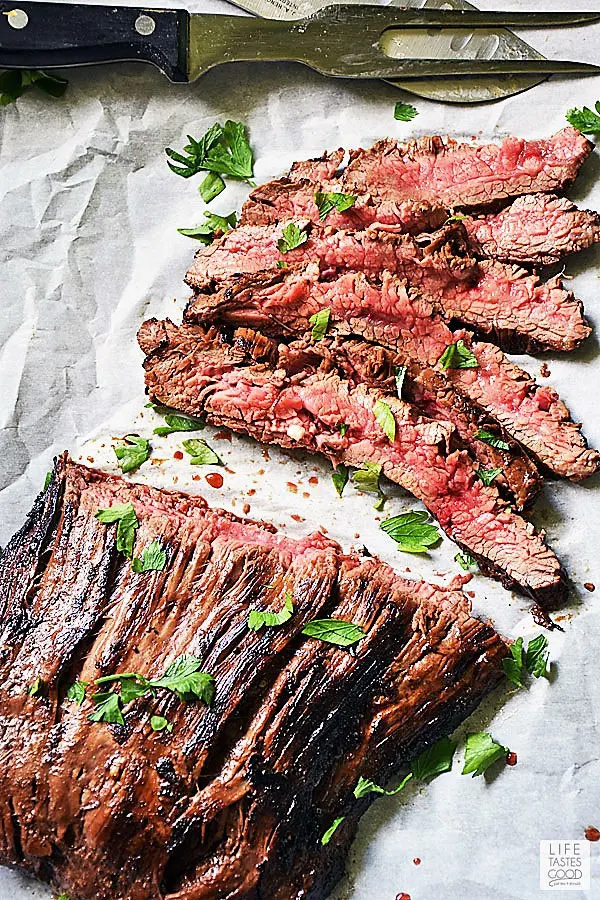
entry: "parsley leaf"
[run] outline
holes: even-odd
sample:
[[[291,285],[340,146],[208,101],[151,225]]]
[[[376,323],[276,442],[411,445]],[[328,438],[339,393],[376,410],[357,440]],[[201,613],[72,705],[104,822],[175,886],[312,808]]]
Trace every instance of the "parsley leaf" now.
[[[308,238],[307,232],[299,227],[296,223],[291,222],[283,228],[281,236],[277,241],[277,247],[280,252],[284,254],[300,246],[306,242]]]
[[[331,312],[330,308],[325,308],[310,316],[309,323],[312,327],[312,340],[316,342],[322,340],[326,335],[329,325]]]
[[[120,695],[114,692],[107,693],[96,693],[91,698],[96,707],[93,712],[88,715],[88,719],[93,722],[106,722],[110,724],[115,724],[124,725],[125,723],[122,712],[123,701]]]
[[[44,493],[48,488],[51,482],[52,478],[52,472],[50,471],[46,473],[43,488]]]
[[[418,114],[418,110],[411,104],[400,102],[396,102],[394,110],[394,117],[396,120],[408,122],[415,118]]]
[[[104,509],[100,509],[95,513],[95,517],[102,523],[107,524],[118,522],[116,539],[117,550],[123,552],[127,557],[132,558],[136,529],[140,526],[135,511],[131,502],[124,504],[113,504],[110,508]]]
[[[487,430],[479,429],[474,436],[476,439],[480,440],[493,447],[504,450],[509,450],[510,448],[508,443]]]
[[[122,439],[125,443],[113,447],[116,456],[121,470],[124,474],[136,470],[149,458],[151,451],[149,440],[135,435],[127,435]]]
[[[395,366],[395,381],[398,399],[402,399],[402,391],[405,378],[407,371],[407,366]]]
[[[154,434],[162,436],[178,432],[202,430],[206,425],[202,419],[178,413],[171,413],[167,407],[154,406],[150,404],[157,413],[164,415],[166,426],[159,426],[154,429]]]
[[[199,699],[210,705],[214,697],[215,691],[215,681],[214,676],[200,670],[202,664],[201,660],[191,655],[184,654],[170,664],[161,678],[147,682],[151,687],[168,689],[176,694],[182,701],[189,702],[194,699]]]
[[[165,148],[166,155],[180,165],[175,166],[172,162],[168,162],[169,169],[182,177],[188,178],[206,169],[205,161],[210,150],[223,139],[223,128],[219,123],[215,123],[198,142],[188,134],[188,143],[184,148],[183,153],[176,152],[170,148]]]
[[[447,737],[444,737],[421,753],[411,764],[411,773],[416,780],[423,782],[435,776],[449,771],[452,767],[453,758],[456,748],[456,743]]]
[[[468,553],[457,553],[454,558],[461,568],[466,571],[470,568],[477,566],[477,560]]]
[[[498,760],[505,757],[509,752],[508,748],[496,743],[489,733],[472,733],[467,736],[466,743],[464,766],[462,772],[463,775],[473,773],[473,777],[483,774],[490,766]]]
[[[153,731],[158,732],[162,731],[166,729],[170,734],[173,730],[173,724],[168,722],[168,721],[164,716],[153,715],[150,720],[150,724]]]
[[[548,644],[548,640],[542,633],[529,642],[526,652],[525,659],[525,665],[527,672],[537,678],[545,676],[547,672],[547,668],[549,653],[547,649]]]
[[[471,350],[465,345],[463,340],[458,340],[457,342],[449,345],[445,350],[438,361],[445,370],[450,368],[457,369],[474,368],[479,367],[477,359]]]
[[[380,795],[391,796],[397,795],[414,776],[410,771],[395,789],[389,790],[384,789],[371,780],[360,777],[354,789],[354,798],[359,799],[371,793],[375,793]]]
[[[320,220],[324,221],[332,210],[335,209],[339,212],[343,212],[353,207],[357,199],[355,195],[333,192],[325,192],[317,191],[314,198],[319,212]]]
[[[380,528],[396,542],[399,550],[414,553],[426,553],[430,547],[440,542],[441,536],[436,526],[428,523],[429,515],[424,511],[411,511],[391,518],[380,523]]]
[[[225,183],[221,177],[221,176],[214,172],[210,172],[201,183],[198,189],[203,201],[208,204],[220,194],[225,188]]]
[[[84,702],[86,688],[88,684],[87,682],[76,681],[68,687],[66,694],[67,699],[80,705]]]
[[[520,637],[510,645],[510,656],[502,660],[502,664],[505,675],[512,683],[519,687],[523,687],[523,667],[524,663],[523,648],[523,638]]]
[[[338,494],[341,498],[345,486],[348,480],[348,469],[344,464],[340,463],[332,474],[331,479]]]
[[[260,630],[263,626],[270,627],[280,626],[290,619],[294,611],[292,595],[286,591],[284,607],[279,613],[274,613],[266,611],[261,611],[254,609],[249,612],[247,623],[249,629],[256,632]]]
[[[55,75],[43,71],[26,69],[18,70],[14,69],[5,71],[0,74],[0,106],[6,106],[14,102],[27,91],[34,86],[53,97],[58,98],[64,94],[68,85],[68,81]]]
[[[195,465],[224,465],[219,457],[209,446],[203,439],[189,439],[182,442],[185,450],[191,457],[190,464]]]
[[[43,682],[41,678],[37,677],[30,685],[27,691],[27,694],[32,697],[40,696],[43,688]]]
[[[346,816],[342,816],[335,819],[330,827],[326,830],[321,839],[321,843],[323,846],[327,845],[330,841],[333,835],[339,826],[344,820]]]
[[[187,229],[183,228],[177,229],[178,233],[195,239],[206,245],[211,244],[214,240],[216,235],[222,234],[235,227],[237,223],[237,214],[234,212],[225,217],[206,211],[204,214],[207,220],[206,222],[195,227]]]
[[[351,479],[356,489],[369,493],[375,493],[379,496],[374,506],[377,511],[382,509],[387,498],[380,487],[379,480],[383,467],[379,464],[371,462],[364,462],[362,468],[354,472]]]
[[[378,399],[374,406],[373,411],[375,417],[378,423],[387,437],[392,442],[395,440],[396,430],[396,422],[392,411],[387,403],[382,399]]]
[[[342,422],[337,425],[337,428],[339,432],[342,437],[345,437],[349,427],[347,423]]]
[[[249,144],[245,124],[228,120],[223,127],[220,140],[212,144],[204,161],[204,168],[215,173],[228,175],[234,178],[249,181],[253,175],[254,158],[252,150]]]
[[[585,106],[581,109],[574,108],[567,111],[566,116],[567,121],[575,128],[584,133],[589,133],[596,134],[600,133],[600,101],[597,101],[594,106],[596,113]]]
[[[132,568],[135,573],[143,573],[149,571],[161,571],[165,568],[166,562],[166,554],[159,541],[155,539],[145,548],[142,554],[142,558],[137,557],[132,560]]]
[[[476,470],[476,474],[479,479],[487,486],[491,485],[495,478],[503,472],[503,468],[492,468],[486,469],[485,468]]]
[[[307,623],[302,630],[302,634],[342,647],[351,646],[360,640],[365,636],[365,632],[362,627],[346,621],[337,619],[316,619]]]

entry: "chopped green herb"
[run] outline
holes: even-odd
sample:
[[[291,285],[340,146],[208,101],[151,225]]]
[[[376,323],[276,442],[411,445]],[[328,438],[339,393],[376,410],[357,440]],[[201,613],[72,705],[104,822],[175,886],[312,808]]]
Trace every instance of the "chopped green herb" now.
[[[348,424],[344,423],[339,423],[337,427],[337,428],[339,432],[342,437],[345,437],[349,427]]]
[[[374,415],[378,423],[387,437],[392,442],[395,440],[396,430],[396,424],[394,416],[389,406],[384,400],[380,398],[376,402],[373,409]]]
[[[316,342],[322,340],[326,334],[329,326],[331,311],[329,308],[325,308],[310,316],[309,323],[312,327],[312,340]]]
[[[294,611],[292,595],[286,591],[284,607],[279,613],[274,613],[266,611],[251,610],[249,614],[247,623],[250,630],[257,632],[264,626],[269,627],[274,627],[282,625],[290,619]]]
[[[221,177],[221,176],[214,172],[210,172],[201,183],[198,189],[203,201],[208,204],[220,194],[225,188],[225,183]]]
[[[476,474],[479,479],[487,486],[491,485],[495,478],[503,472],[502,468],[491,468],[487,469],[484,468],[476,470]]]
[[[47,490],[51,482],[52,478],[52,472],[50,471],[46,473],[43,489],[44,493]]]
[[[418,114],[418,110],[411,104],[400,102],[396,102],[394,110],[394,117],[396,120],[408,122],[415,118]]]
[[[123,725],[125,724],[122,712],[122,708],[123,702],[120,695],[113,692],[107,693],[96,693],[91,698],[96,707],[93,712],[88,715],[88,719],[93,722],[106,722],[110,724],[116,724]]]
[[[510,645],[510,656],[502,660],[502,664],[505,675],[512,683],[519,687],[523,687],[523,667],[524,663],[523,648],[523,638],[520,637]]]
[[[387,499],[380,486],[379,480],[383,467],[379,464],[371,462],[364,462],[361,468],[354,472],[351,479],[356,489],[369,493],[375,493],[379,496],[374,506],[376,510],[382,510],[386,499]]]
[[[600,101],[597,101],[594,106],[595,112],[585,106],[581,109],[574,108],[567,111],[566,116],[567,121],[575,128],[583,133],[600,134]]]
[[[324,221],[332,210],[335,209],[339,212],[343,212],[354,206],[357,199],[356,195],[332,192],[325,192],[317,191],[315,194],[315,200],[319,213],[321,221]]]
[[[70,900],[69,895],[63,892],[55,899],[58,900]]]
[[[449,216],[446,220],[444,224],[449,224],[462,221],[470,217],[464,214],[455,213]]]
[[[135,435],[130,434],[121,439],[125,442],[118,445],[113,448],[121,470],[124,474],[136,470],[149,458],[151,451],[149,440]]]
[[[68,687],[66,694],[67,699],[80,705],[84,702],[86,689],[88,683],[86,682],[76,681]]]
[[[214,697],[215,691],[215,680],[213,676],[200,670],[202,664],[201,660],[191,655],[184,654],[171,663],[161,678],[149,682],[150,686],[156,688],[164,688],[174,692],[182,701],[189,702],[194,699],[199,699],[210,705]]]
[[[395,789],[389,790],[384,789],[373,781],[360,777],[354,790],[354,798],[359,799],[371,793],[388,796],[393,796],[399,794],[414,775],[410,771]]]
[[[504,450],[509,450],[510,446],[507,442],[487,430],[480,429],[475,433],[475,438],[484,442],[493,447]]]
[[[41,693],[43,687],[43,683],[40,677],[37,677],[31,684],[27,690],[27,694],[32,697],[39,696]]]
[[[465,345],[463,340],[459,340],[449,346],[445,350],[438,361],[444,370],[449,368],[458,369],[475,368],[479,366],[477,359],[471,350]]]
[[[384,521],[380,524],[380,528],[396,542],[399,550],[414,553],[424,553],[440,541],[441,536],[436,526],[428,523],[429,515],[424,511],[411,511],[391,518]]]
[[[153,731],[160,732],[166,729],[170,734],[173,730],[173,724],[168,722],[168,721],[164,716],[153,715],[150,720],[150,724]]]
[[[279,269],[287,269],[288,267],[287,263],[283,260],[278,260],[275,266]]]
[[[164,415],[166,426],[160,426],[154,429],[154,434],[162,436],[178,432],[183,432],[201,430],[206,426],[202,419],[178,413],[169,412],[168,408],[148,404],[158,413]]]
[[[291,222],[283,228],[281,236],[277,241],[277,247],[280,252],[284,254],[300,246],[306,242],[308,238],[308,233],[293,222]]]
[[[187,229],[183,228],[177,229],[178,233],[195,239],[206,245],[211,244],[214,240],[216,235],[225,233],[236,226],[237,222],[237,214],[234,212],[224,217],[208,211],[204,213],[207,221],[193,228]]]
[[[189,439],[182,442],[184,449],[191,457],[190,464],[197,465],[222,465],[223,463],[218,456],[203,439]]]
[[[340,497],[342,496],[344,488],[348,480],[348,469],[344,464],[340,463],[332,474],[332,481],[337,492]]]
[[[216,122],[198,142],[188,134],[188,142],[182,153],[166,148],[166,155],[178,165],[168,162],[169,168],[177,174],[185,178],[191,177],[201,171],[208,171],[221,175],[227,175],[234,178],[249,181],[253,175],[254,157],[247,138],[246,129],[243,124],[228,120],[223,127]]]
[[[467,736],[466,744],[464,765],[462,773],[464,775],[473,773],[473,777],[483,774],[491,765],[500,759],[505,758],[509,751],[507,747],[502,746],[494,741],[490,734],[486,733],[472,733]]]
[[[351,646],[360,640],[365,636],[365,632],[363,628],[350,622],[336,619],[316,619],[306,624],[302,630],[302,634],[342,647]]]
[[[411,764],[411,773],[417,781],[424,782],[431,778],[448,771],[452,768],[453,757],[456,749],[456,743],[447,737],[444,737],[421,753]]]
[[[548,645],[548,640],[544,635],[540,634],[529,642],[526,652],[525,659],[525,665],[527,672],[537,678],[547,675],[547,668],[549,653],[547,649]]]
[[[34,87],[55,98],[61,97],[66,91],[68,81],[55,75],[43,71],[27,69],[14,69],[5,71],[0,74],[0,106],[6,106],[14,102],[28,90]]]
[[[166,562],[166,554],[158,540],[153,540],[143,551],[141,559],[137,557],[132,560],[132,570],[137,573],[142,573],[150,571],[161,571],[165,568]]]
[[[97,510],[95,517],[102,523],[107,524],[118,522],[116,539],[117,549],[122,552],[131,559],[133,552],[133,548],[135,537],[135,533],[139,525],[133,504],[129,502],[126,504],[113,504],[110,508]]]
[[[342,816],[335,819],[330,827],[326,830],[321,839],[321,845],[327,845],[330,841],[333,835],[339,826],[344,820],[346,816]]]
[[[395,380],[398,399],[402,399],[402,391],[405,378],[407,371],[407,366],[395,366]]]
[[[466,571],[471,568],[477,566],[477,560],[467,553],[457,553],[454,558],[461,568]]]

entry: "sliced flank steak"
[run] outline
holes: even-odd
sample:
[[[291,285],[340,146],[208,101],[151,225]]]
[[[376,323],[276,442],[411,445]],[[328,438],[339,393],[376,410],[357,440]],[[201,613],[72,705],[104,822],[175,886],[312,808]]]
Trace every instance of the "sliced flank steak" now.
[[[445,207],[466,209],[480,207],[521,195],[540,192],[560,192],[574,181],[583,163],[593,149],[593,144],[574,128],[566,127],[548,139],[532,140],[508,137],[501,144],[474,145],[436,136],[401,142],[389,139],[378,142],[371,149],[351,151],[350,161],[343,173],[344,190],[354,193],[375,192],[380,199],[398,201],[409,199],[422,200]]]
[[[300,245],[283,254],[279,248],[286,226],[282,223],[275,226],[244,226],[228,233],[212,244],[199,250],[186,277],[188,284],[198,290],[232,279],[239,275],[277,269],[279,265],[294,267],[317,261],[324,273],[353,270],[376,278],[387,271],[399,275],[435,305],[447,321],[456,320],[498,340],[504,349],[523,350],[537,348],[570,351],[577,347],[590,333],[580,301],[564,289],[558,276],[546,283],[522,269],[490,260],[476,261],[469,253],[464,229],[460,223],[449,225],[432,234],[417,238],[374,228],[359,232],[337,231],[307,223],[303,225],[306,238]]]
[[[324,153],[321,157],[295,162],[291,168],[288,177],[292,180],[309,180],[317,182],[325,182],[334,178],[341,166],[346,153],[342,147],[334,151]]]
[[[153,400],[188,414],[205,416],[208,422],[284,447],[301,447],[324,455],[336,463],[359,467],[368,462],[380,465],[384,474],[421,500],[451,538],[479,561],[482,570],[548,606],[560,602],[566,594],[566,577],[557,559],[531,525],[514,513],[500,497],[494,485],[484,486],[468,453],[451,449],[455,430],[451,424],[429,419],[396,397],[361,383],[356,388],[334,371],[324,371],[307,361],[302,371],[285,371],[285,354],[268,362],[258,362],[243,349],[247,334],[227,345],[222,336],[193,325],[174,326],[171,322],[151,320],[140,328],[139,342],[147,356],[144,364],[147,392]],[[393,440],[384,432],[374,413],[379,400],[388,406],[395,423]],[[344,435],[338,426],[346,424]]]
[[[330,309],[330,324],[340,333],[357,335],[395,351],[404,364],[416,361],[421,367],[434,368],[441,374],[440,358],[448,346],[461,339],[469,340],[468,334],[450,330],[428,301],[407,291],[404,282],[386,273],[379,284],[358,273],[345,273],[329,281],[322,279],[318,265],[314,264],[301,271],[270,273],[241,280],[214,293],[196,294],[185,313],[186,321],[194,323],[225,321],[237,325],[245,324],[278,336],[302,335],[310,330],[310,317],[323,308]],[[572,421],[568,411],[554,390],[548,386],[539,387],[526,372],[515,365],[495,346],[481,341],[471,345],[479,367],[468,369],[446,369],[442,375],[463,396],[493,419],[547,469],[572,480],[579,480],[595,473],[600,467],[600,453],[588,448],[579,426]]]
[[[357,801],[352,794],[360,776],[382,783],[436,740],[449,734],[502,679],[508,648],[489,623],[474,618],[458,578],[448,589],[402,578],[377,559],[361,560],[318,533],[292,541],[270,526],[209,508],[202,498],[156,489],[75,464],[63,456],[25,523],[0,558],[0,626],[3,636],[0,664],[0,860],[29,871],[78,900],[165,900],[267,897],[277,900],[325,899],[343,871],[345,858],[359,818],[375,795]],[[137,522],[131,553],[139,558],[151,542],[158,542],[164,555],[162,569],[138,572],[121,548],[118,526],[97,520],[98,509],[129,507]],[[175,686],[123,695],[134,679],[95,685],[96,679],[130,672],[157,681],[176,660],[195,673]],[[302,633],[314,619],[337,619],[357,628],[352,651]],[[292,609],[286,622],[254,632],[247,625],[251,610],[279,613],[289,597]],[[344,815],[346,819],[327,847],[320,840],[335,818]],[[194,678],[212,679],[210,693],[192,694]],[[91,698],[110,696],[121,722]]]

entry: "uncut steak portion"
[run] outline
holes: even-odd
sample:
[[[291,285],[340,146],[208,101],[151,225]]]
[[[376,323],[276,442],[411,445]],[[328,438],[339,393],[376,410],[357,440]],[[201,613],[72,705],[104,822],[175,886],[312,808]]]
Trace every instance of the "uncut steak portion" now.
[[[529,523],[510,510],[493,485],[485,486],[476,474],[475,465],[465,450],[452,450],[454,427],[449,423],[427,419],[396,397],[361,383],[355,387],[335,371],[323,371],[306,360],[303,368],[286,371],[285,353],[260,363],[246,349],[250,341],[247,328],[228,345],[221,336],[192,325],[175,326],[169,321],[150,320],[143,324],[137,336],[145,356],[146,388],[152,400],[189,414],[206,416],[207,421],[282,447],[300,447],[325,455],[334,462],[359,467],[368,462],[380,465],[384,474],[419,498],[436,518],[449,536],[479,561],[482,570],[525,593],[543,605],[558,604],[566,593],[565,575],[556,557]],[[376,419],[375,406],[382,399],[395,419],[395,439],[390,441]],[[340,423],[347,425],[344,435],[340,434]]]
[[[269,270],[276,271],[281,260],[290,268],[317,261],[323,272],[356,271],[378,278],[386,271],[399,275],[435,305],[448,321],[457,320],[481,333],[493,335],[505,349],[524,350],[536,349],[573,350],[590,334],[581,302],[563,288],[560,278],[556,277],[545,283],[523,269],[490,260],[476,261],[469,253],[464,229],[460,223],[447,226],[432,234],[418,238],[374,228],[359,232],[339,231],[307,224],[308,236],[306,241],[283,256],[278,247],[285,226],[245,226],[229,232],[218,241],[198,251],[185,280],[197,291],[232,279],[242,274],[250,275]]]
[[[434,740],[451,732],[501,679],[507,646],[489,624],[473,618],[467,598],[456,586],[445,589],[403,579],[377,560],[348,555],[321,534],[291,541],[269,526],[210,509],[202,498],[161,491],[71,463],[63,456],[24,525],[0,557],[0,622],[2,629],[0,708],[0,854],[3,862],[24,867],[79,900],[260,900],[324,899],[342,872],[345,855],[367,801],[353,801],[352,791],[360,775],[382,781]],[[124,707],[125,725],[89,721],[91,686],[82,705],[65,699],[68,684],[128,671],[156,678],[171,661],[186,653],[197,657],[216,681],[213,703],[185,702],[167,690],[135,699]],[[158,539],[167,557],[164,570],[134,573],[130,560],[116,548],[116,524],[104,525],[94,517],[98,508],[131,502],[139,522],[133,554]],[[340,618],[360,626],[366,634],[350,651],[301,635],[304,624],[317,617]],[[279,611],[287,591],[293,598],[293,615],[284,625],[254,633],[246,627],[250,609]],[[327,848],[319,840],[334,816],[346,813],[347,822]],[[174,730],[152,731],[150,715],[167,717]],[[35,678],[40,686],[33,696],[27,692]]]
[[[495,346],[482,342],[471,343],[479,365],[477,369],[449,369],[441,373],[439,360],[446,348],[459,339],[470,340],[465,332],[452,332],[437,314],[431,303],[407,291],[404,282],[385,273],[380,284],[361,274],[345,273],[329,281],[322,278],[317,264],[300,271],[269,273],[238,281],[214,293],[196,294],[186,310],[185,320],[194,323],[225,321],[235,325],[248,325],[278,336],[303,335],[310,329],[309,318],[320,309],[329,308],[331,325],[340,333],[358,335],[396,351],[403,365],[415,362],[425,371],[436,369],[435,378],[441,378],[484,414],[491,417],[547,469],[575,481],[590,476],[600,469],[600,453],[588,448],[578,424],[573,422],[566,407],[551,387],[537,385],[528,373],[516,366]],[[444,402],[444,390],[437,390],[439,402],[453,403],[450,394]],[[457,423],[449,412],[446,417]]]
[[[344,171],[342,179],[345,190],[352,193],[375,192],[381,199],[399,201],[407,199],[424,200],[437,205],[462,209],[483,206],[523,194],[542,192],[560,192],[574,181],[582,164],[592,151],[594,145],[573,127],[566,127],[548,139],[530,140],[508,137],[500,144],[474,145],[436,136],[401,142],[388,139],[378,142],[371,149],[351,151],[349,164]]]

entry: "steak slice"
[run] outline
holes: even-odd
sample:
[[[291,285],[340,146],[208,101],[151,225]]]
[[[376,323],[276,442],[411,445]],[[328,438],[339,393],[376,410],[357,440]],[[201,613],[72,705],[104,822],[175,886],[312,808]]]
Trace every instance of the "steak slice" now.
[[[453,425],[424,418],[398,398],[360,383],[356,388],[336,372],[324,371],[307,364],[302,372],[285,370],[285,355],[269,363],[256,363],[235,340],[230,347],[217,334],[192,325],[175,326],[168,320],[161,323],[163,332],[159,337],[159,324],[152,320],[140,328],[140,345],[145,352],[146,390],[153,400],[185,413],[205,416],[209,422],[284,447],[300,447],[323,454],[334,462],[358,467],[367,462],[381,465],[384,474],[419,498],[436,518],[449,537],[475,557],[483,570],[546,605],[560,603],[566,592],[565,575],[556,557],[530,525],[509,509],[493,485],[486,487],[477,476],[473,461],[464,450],[452,450]],[[385,400],[396,422],[395,440],[389,440],[376,420],[374,408],[378,400]],[[339,431],[340,422],[348,426],[343,436]]]
[[[520,264],[549,265],[559,262],[566,255],[586,249],[600,241],[600,214],[591,211],[578,209],[568,198],[540,194],[520,196],[509,206],[497,213],[464,218],[462,222],[467,232],[472,252],[477,255]]]
[[[489,623],[473,618],[464,592],[406,580],[375,559],[360,561],[320,534],[292,541],[269,526],[210,509],[202,498],[158,490],[71,463],[64,456],[58,461],[49,485],[0,559],[2,654],[0,658],[0,854],[3,862],[23,867],[80,900],[213,900],[217,897],[324,900],[337,879],[366,800],[354,801],[352,792],[359,775],[383,780],[432,742],[452,731],[500,680],[508,648]],[[125,725],[90,721],[92,685],[81,705],[65,698],[69,684],[132,671],[154,679],[182,654],[196,656],[216,681],[213,703],[185,702],[170,690],[140,697],[124,706]],[[134,555],[157,539],[167,556],[163,570],[138,573],[117,546],[116,526],[101,524],[94,515],[98,509],[131,502],[138,518]],[[350,651],[301,635],[304,624],[317,617],[340,618],[360,626],[366,634]],[[293,597],[293,615],[283,626],[252,632],[247,627],[249,609],[280,611],[286,591]],[[333,816],[347,813],[345,826],[326,848],[319,842]],[[174,729],[156,732],[149,726],[152,714],[165,716]]]
[[[460,339],[469,339],[464,332],[451,332],[428,301],[409,292],[398,278],[384,274],[381,286],[361,274],[346,273],[328,281],[322,279],[317,264],[302,271],[271,273],[239,281],[213,294],[196,294],[185,312],[186,321],[196,323],[222,321],[248,325],[277,335],[304,334],[310,329],[309,318],[321,308],[331,309],[331,323],[341,333],[358,335],[396,351],[403,364],[415,362],[424,369],[439,368],[438,362],[446,347]],[[579,426],[572,421],[569,412],[551,386],[539,387],[527,372],[514,365],[497,347],[478,341],[471,347],[481,366],[475,369],[448,369],[441,375],[460,394],[500,425],[547,469],[575,481],[590,476],[600,469],[600,453],[588,448]],[[443,391],[437,391],[437,400],[443,402]],[[447,417],[456,422],[449,412]]]
[[[410,198],[448,207],[466,208],[479,207],[520,195],[541,192],[560,192],[573,182],[581,166],[593,148],[593,144],[574,128],[566,127],[548,139],[530,140],[508,137],[500,144],[477,145],[462,143],[437,136],[403,142],[384,140],[377,143],[370,149],[351,151],[350,161],[343,174],[344,188],[351,193],[375,193],[383,200],[401,201]]]
[[[212,283],[230,280],[238,275],[278,269],[277,265],[282,259],[290,268],[317,261],[322,271],[360,271],[372,277],[379,277],[386,271],[399,275],[437,307],[448,321],[456,320],[498,340],[504,348],[517,350],[548,349],[571,352],[589,335],[591,330],[585,321],[582,304],[564,289],[558,276],[545,283],[522,269],[486,259],[478,263],[469,254],[462,225],[450,225],[431,235],[420,238],[373,229],[361,232],[342,232],[308,225],[310,232],[306,242],[282,256],[277,244],[285,226],[244,226],[228,233],[217,242],[198,251],[185,280],[193,287],[202,290]]]
[[[346,152],[343,148],[339,148],[338,150],[324,153],[321,157],[296,162],[292,165],[288,177],[292,180],[309,180],[317,182],[328,181],[334,178],[341,166]]]

